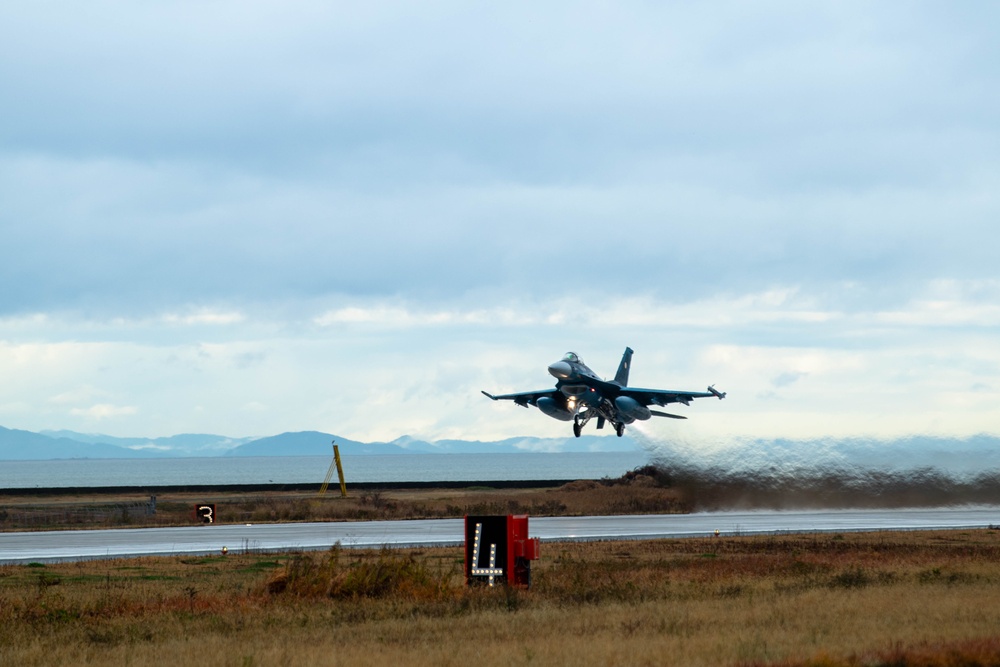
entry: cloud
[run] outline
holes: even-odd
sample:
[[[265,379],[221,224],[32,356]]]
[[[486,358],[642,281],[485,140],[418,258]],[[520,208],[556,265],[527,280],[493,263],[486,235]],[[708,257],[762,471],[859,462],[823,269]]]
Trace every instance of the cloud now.
[[[33,420],[37,428],[60,426],[58,414],[42,407],[74,406],[72,417],[87,418],[92,405],[117,405],[124,395],[137,412],[117,415],[126,435],[153,435],[192,430],[241,435],[319,428],[353,437],[390,440],[401,435],[474,437],[559,434],[564,425],[531,411],[486,402],[478,391],[504,392],[550,387],[545,365],[569,349],[579,352],[599,374],[611,375],[626,344],[637,350],[631,382],[638,386],[699,390],[714,382],[730,396],[723,403],[696,403],[684,411],[706,436],[748,431],[774,437],[870,433],[889,435],[928,431],[958,434],[990,430],[1000,351],[987,319],[948,327],[948,345],[940,345],[940,325],[918,317],[885,318],[883,311],[845,310],[841,298],[794,287],[765,292],[674,304],[650,297],[626,300],[603,308],[581,299],[511,301],[488,309],[458,302],[445,311],[401,299],[331,308],[317,302],[316,311],[256,308],[245,313],[239,327],[180,327],[164,332],[155,319],[123,325],[115,317],[106,321],[51,315],[16,334],[54,342],[0,346],[0,371],[26,380],[0,389],[0,406],[22,405],[0,413],[0,419]],[[973,312],[993,294],[974,285],[951,285],[956,309]],[[924,293],[906,306],[920,313],[924,302],[942,289],[937,283],[926,283]],[[83,330],[91,342],[62,342]]]
[[[404,328],[423,327],[442,327],[460,325],[522,325],[532,323],[534,318],[524,313],[519,314],[508,308],[477,309],[465,311],[459,310],[414,311],[406,307],[378,305],[379,306],[350,306],[336,309],[324,313],[313,319],[316,324],[323,327],[342,325],[369,325],[379,327]]]
[[[725,3],[710,9],[695,5],[506,5],[483,9],[455,2],[364,7],[303,1],[277,7],[223,1],[206,5],[13,5],[0,9],[0,86],[12,100],[0,129],[0,299],[0,374],[0,419],[48,429],[59,419],[85,421],[96,406],[134,405],[135,413],[114,415],[115,427],[152,435],[196,429],[240,434],[316,428],[358,437],[560,434],[563,426],[534,412],[483,403],[479,389],[518,390],[549,384],[544,365],[571,348],[601,372],[611,373],[625,344],[637,349],[634,382],[700,388],[715,381],[731,398],[690,411],[707,439],[740,429],[780,435],[822,432],[966,431],[988,427],[1000,357],[997,348],[1000,143],[999,47],[990,30],[996,9],[920,6],[903,13],[890,6]]]
[[[1000,325],[1000,280],[987,280],[963,282],[952,280],[937,280],[930,284],[929,294],[920,298],[915,299],[904,309],[881,313],[878,320],[890,324],[905,324],[938,327],[972,326],[993,328]]]
[[[129,449],[139,451],[173,452],[174,450],[170,446],[160,445],[151,442],[140,445],[131,445],[126,447]]]
[[[786,372],[780,374],[772,379],[771,383],[774,387],[781,388],[793,385],[802,378],[808,376],[808,373],[796,372]]]
[[[46,12],[7,10],[1,83],[18,100],[0,133],[0,168],[7,254],[3,279],[22,286],[0,299],[0,312],[68,307],[121,313],[332,294],[438,299],[508,290],[556,295],[575,289],[580,256],[609,269],[586,285],[606,297],[621,291],[710,295],[732,289],[757,293],[775,284],[876,281],[908,298],[913,278],[992,276],[992,255],[977,239],[993,234],[996,130],[993,69],[982,66],[996,51],[979,15],[925,8],[904,19],[889,9],[730,5],[724,15],[691,8],[602,9],[512,8],[491,10],[488,25],[463,5],[401,6],[390,12],[296,3],[277,15],[263,6],[241,7],[235,26],[224,4],[199,10],[197,22],[176,8],[130,8],[120,25],[66,5],[55,20]]]
[[[172,313],[163,315],[163,321],[167,324],[174,324],[190,326],[203,324],[208,325],[222,326],[242,323],[245,318],[243,314],[238,312],[219,312],[201,309],[197,312],[182,315]]]
[[[89,385],[84,385],[74,389],[62,392],[49,398],[49,402],[57,405],[78,404],[109,397],[109,392]]]
[[[88,408],[74,408],[70,410],[70,414],[74,416],[81,416],[97,420],[101,420],[137,414],[138,410],[135,406],[118,406],[106,403],[93,405]]]

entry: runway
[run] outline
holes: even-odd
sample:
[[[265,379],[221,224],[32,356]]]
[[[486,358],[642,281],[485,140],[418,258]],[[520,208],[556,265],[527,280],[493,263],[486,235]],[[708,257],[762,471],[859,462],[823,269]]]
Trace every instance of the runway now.
[[[220,553],[224,546],[232,553],[327,549],[337,542],[347,548],[362,548],[457,545],[463,542],[463,519],[435,519],[430,520],[226,525],[202,525],[187,527],[72,531],[20,532],[0,533],[0,564],[121,558],[157,555],[199,555]],[[815,533],[897,530],[984,528],[1000,524],[1000,506],[964,508],[878,510],[717,512],[680,515],[650,515],[530,518],[529,533],[543,542],[673,538],[710,536],[718,529],[720,535]]]

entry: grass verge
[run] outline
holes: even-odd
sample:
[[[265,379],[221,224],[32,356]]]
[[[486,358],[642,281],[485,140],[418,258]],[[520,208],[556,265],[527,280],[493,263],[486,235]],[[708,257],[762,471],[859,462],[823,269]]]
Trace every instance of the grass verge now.
[[[534,564],[532,590],[463,586],[461,548],[357,551],[332,547],[328,552],[161,558],[0,567],[0,665],[168,664],[255,665],[288,664],[526,665],[530,664],[831,665],[996,665],[1000,657],[1000,530],[960,531],[543,544],[542,559]]]

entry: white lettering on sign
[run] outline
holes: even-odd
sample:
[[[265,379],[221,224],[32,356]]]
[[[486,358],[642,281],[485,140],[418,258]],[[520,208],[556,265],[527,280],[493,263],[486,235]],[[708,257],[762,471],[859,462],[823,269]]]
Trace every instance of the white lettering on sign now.
[[[491,587],[495,585],[495,577],[500,576],[504,576],[504,568],[496,568],[496,544],[490,544],[489,562],[488,567],[480,567],[480,563],[482,523],[476,523],[473,547],[471,576],[488,577],[488,585]]]
[[[198,507],[198,515],[203,519],[205,523],[214,523],[214,518],[213,507],[210,505],[203,505]]]

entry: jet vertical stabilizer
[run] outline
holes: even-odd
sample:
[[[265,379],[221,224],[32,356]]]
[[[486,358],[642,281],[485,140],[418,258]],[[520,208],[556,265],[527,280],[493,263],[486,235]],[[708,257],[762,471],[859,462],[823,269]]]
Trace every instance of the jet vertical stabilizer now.
[[[616,374],[616,375],[613,381],[623,387],[628,385],[629,372],[633,350],[629,347],[627,347],[624,353]]]

